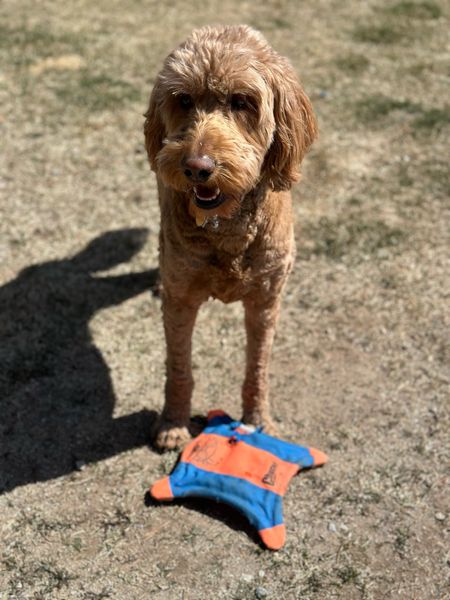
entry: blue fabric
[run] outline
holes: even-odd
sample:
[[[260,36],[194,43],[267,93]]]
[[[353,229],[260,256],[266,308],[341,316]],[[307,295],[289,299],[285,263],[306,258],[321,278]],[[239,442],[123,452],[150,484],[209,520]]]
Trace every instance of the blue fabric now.
[[[188,463],[180,463],[170,477],[170,484],[174,497],[181,497],[194,496],[210,498],[231,505],[245,515],[253,526],[258,530],[265,529],[283,523],[282,504],[282,497],[272,492],[260,488],[242,479],[236,477],[208,472]]]
[[[209,422],[203,433],[212,433],[226,437],[234,437],[238,440],[242,440],[247,444],[256,448],[270,452],[282,460],[301,466],[303,468],[308,468],[313,465],[314,460],[308,448],[287,442],[266,434],[259,428],[252,433],[241,433],[235,430],[243,425],[241,422],[233,420],[227,415],[213,417]]]

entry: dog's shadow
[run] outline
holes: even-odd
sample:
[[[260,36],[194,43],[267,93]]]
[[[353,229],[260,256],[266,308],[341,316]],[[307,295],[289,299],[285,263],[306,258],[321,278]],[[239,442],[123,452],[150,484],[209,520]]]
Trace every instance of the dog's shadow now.
[[[33,265],[23,270],[18,277],[0,288],[0,493],[28,483],[47,480],[66,474],[82,466],[148,443],[149,435],[156,413],[146,410],[113,419],[115,397],[108,366],[90,335],[89,322],[97,311],[123,302],[143,292],[157,291],[158,269],[118,276],[95,276],[95,272],[103,271],[130,260],[143,246],[148,235],[145,229],[129,229],[105,233],[91,242],[83,251],[71,258]]]

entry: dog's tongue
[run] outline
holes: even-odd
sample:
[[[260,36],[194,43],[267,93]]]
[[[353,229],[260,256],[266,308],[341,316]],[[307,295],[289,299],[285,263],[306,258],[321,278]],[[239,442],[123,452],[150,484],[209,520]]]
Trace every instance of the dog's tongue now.
[[[201,200],[211,200],[215,198],[216,198],[220,191],[219,189],[212,189],[202,185],[199,185],[195,186],[194,191],[197,197]]]

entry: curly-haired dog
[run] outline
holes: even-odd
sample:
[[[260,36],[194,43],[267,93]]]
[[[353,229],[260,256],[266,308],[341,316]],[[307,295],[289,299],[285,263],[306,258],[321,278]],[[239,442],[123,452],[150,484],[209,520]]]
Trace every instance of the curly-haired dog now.
[[[155,436],[155,445],[161,448],[181,447],[189,438],[190,406],[193,383],[191,368],[191,339],[198,308],[210,297],[229,303],[241,300],[244,306],[247,337],[246,372],[242,390],[244,422],[271,429],[268,398],[268,364],[280,303],[281,293],[292,265],[294,254],[293,223],[290,188],[297,179],[300,162],[316,135],[316,123],[311,106],[289,62],[274,51],[260,33],[246,26],[205,27],[194,32],[184,43],[167,57],[152,92],[144,126],[146,145],[150,163],[157,176],[161,214],[160,257],[164,324],[167,348],[165,403]]]

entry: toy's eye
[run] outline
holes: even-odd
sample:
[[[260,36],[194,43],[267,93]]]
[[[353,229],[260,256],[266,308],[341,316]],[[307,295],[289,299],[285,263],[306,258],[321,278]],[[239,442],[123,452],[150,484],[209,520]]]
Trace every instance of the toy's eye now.
[[[252,105],[248,97],[242,94],[233,94],[230,101],[231,109],[234,111],[240,111],[252,109]]]
[[[193,107],[193,101],[192,97],[188,94],[182,93],[179,97],[179,103],[180,107],[184,110],[187,110]]]

